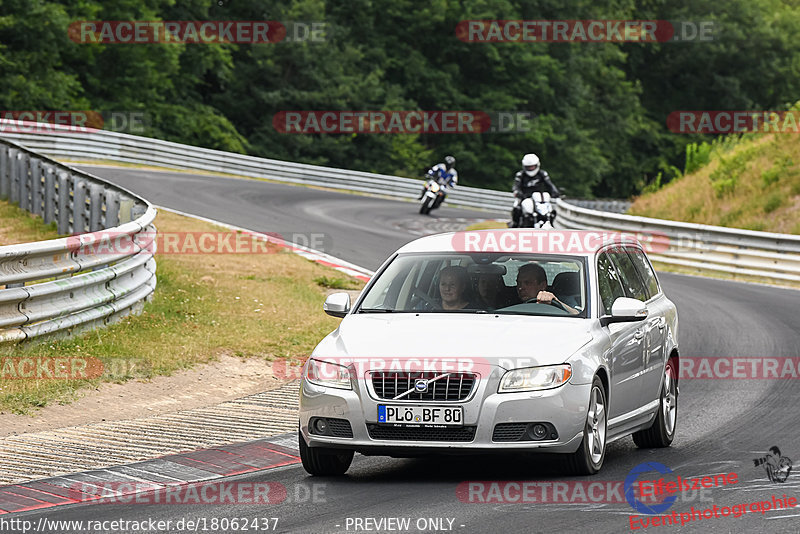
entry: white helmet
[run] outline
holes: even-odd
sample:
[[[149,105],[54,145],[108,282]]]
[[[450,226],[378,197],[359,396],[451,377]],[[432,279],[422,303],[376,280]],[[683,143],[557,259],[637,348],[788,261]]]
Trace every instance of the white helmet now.
[[[527,175],[532,177],[536,175],[539,171],[540,167],[540,160],[536,154],[531,153],[525,155],[522,160],[522,163],[524,171]]]

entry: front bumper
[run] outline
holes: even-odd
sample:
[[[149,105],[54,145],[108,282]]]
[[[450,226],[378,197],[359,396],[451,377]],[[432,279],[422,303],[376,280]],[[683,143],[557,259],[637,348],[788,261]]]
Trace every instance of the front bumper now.
[[[353,381],[353,390],[320,387],[304,380],[301,385],[300,398],[300,431],[308,446],[352,449],[362,453],[398,456],[413,456],[421,454],[446,454],[527,451],[570,453],[575,451],[580,444],[585,423],[591,384],[577,385],[569,383],[551,390],[517,393],[496,393],[504,370],[496,366],[488,375],[479,379],[472,394],[463,402],[401,401],[378,399],[367,383],[367,375]],[[377,425],[378,404],[429,406],[451,405],[464,407],[464,426],[474,426],[474,436],[468,441],[450,441],[379,439],[370,436],[368,425]],[[544,422],[553,424],[559,438],[539,441],[493,441],[495,425],[502,423],[525,423]],[[309,422],[312,417],[347,419],[352,429],[352,438],[326,436],[309,433]]]

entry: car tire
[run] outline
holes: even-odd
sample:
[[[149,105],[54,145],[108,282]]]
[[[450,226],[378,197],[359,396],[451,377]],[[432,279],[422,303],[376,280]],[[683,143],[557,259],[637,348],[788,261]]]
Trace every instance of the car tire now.
[[[607,424],[607,396],[602,382],[597,375],[593,380],[589,398],[589,404],[581,444],[575,452],[567,456],[567,467],[570,474],[575,475],[595,475],[602,466],[606,452]]]
[[[674,438],[677,424],[678,405],[677,400],[677,387],[675,367],[675,361],[671,358],[665,366],[663,382],[660,397],[658,412],[655,419],[649,428],[637,432],[632,435],[635,444],[641,448],[661,448],[670,446]]]
[[[302,434],[299,431],[298,435],[300,455],[303,467],[310,475],[317,476],[339,476],[344,474],[349,468],[352,462],[354,455],[354,451],[350,450],[334,449],[308,446]]]

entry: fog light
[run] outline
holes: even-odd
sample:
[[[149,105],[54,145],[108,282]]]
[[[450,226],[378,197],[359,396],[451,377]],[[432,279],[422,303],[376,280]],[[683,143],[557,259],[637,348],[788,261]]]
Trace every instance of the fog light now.
[[[315,433],[320,434],[327,434],[328,430],[328,426],[327,421],[323,418],[318,418],[313,422],[313,426]]]
[[[530,430],[531,437],[536,440],[541,440],[545,438],[548,432],[547,427],[541,424],[534,424]]]

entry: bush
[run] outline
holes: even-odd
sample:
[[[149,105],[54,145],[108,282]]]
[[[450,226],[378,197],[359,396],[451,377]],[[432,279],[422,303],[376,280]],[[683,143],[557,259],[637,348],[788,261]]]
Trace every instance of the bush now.
[[[783,193],[779,191],[776,191],[766,197],[763,207],[764,213],[770,213],[782,206],[785,200]]]
[[[719,198],[734,191],[739,178],[752,161],[758,147],[751,147],[741,150],[729,158],[725,158],[721,155],[718,156],[719,163],[717,168],[709,175],[715,194]]]

